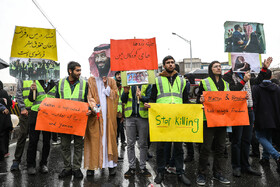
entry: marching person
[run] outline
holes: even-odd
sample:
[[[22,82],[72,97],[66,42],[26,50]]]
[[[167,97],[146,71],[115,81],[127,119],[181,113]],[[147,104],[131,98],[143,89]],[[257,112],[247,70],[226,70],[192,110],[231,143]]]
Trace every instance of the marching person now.
[[[80,169],[82,160],[83,150],[83,137],[81,136],[60,133],[61,139],[61,149],[62,155],[64,162],[64,168],[59,175],[59,179],[73,174],[75,178],[83,178],[83,175]],[[70,61],[68,65],[67,71],[69,76],[60,80],[57,87],[56,98],[76,101],[83,102],[87,102],[88,86],[85,80],[80,78],[81,72],[81,66],[78,62]],[[72,136],[74,140],[73,161],[73,165],[71,162],[72,155],[71,150],[71,146]],[[89,115],[91,112],[86,113]]]
[[[186,88],[186,82],[184,78],[180,78],[177,71],[175,69],[175,59],[171,56],[166,56],[163,60],[163,66],[165,70],[158,75],[160,76],[156,78],[156,83],[154,86],[153,84],[150,100],[149,102],[154,103],[163,103],[176,104],[189,103],[188,96],[188,92]],[[174,142],[174,156],[176,171],[177,176],[180,181],[186,185],[190,185],[191,183],[189,179],[185,176],[183,168],[184,162],[184,154],[182,144],[182,142]],[[166,142],[157,142],[157,148],[156,152],[157,158],[156,157],[157,169],[157,175],[154,180],[158,185],[164,180],[164,176],[166,164],[165,160],[166,154],[164,150]],[[144,103],[146,108],[150,108],[150,105],[148,103]]]
[[[224,177],[222,173],[225,166],[224,152],[226,139],[226,127],[207,127],[207,122],[204,118],[203,125],[203,143],[200,150],[198,170],[198,175],[196,181],[198,185],[206,185],[206,179],[207,169],[209,162],[208,160],[211,152],[211,148],[214,137],[215,139],[215,148],[214,152],[213,171],[213,178],[224,184],[230,184],[230,181]],[[209,77],[201,81],[198,93],[197,99],[197,103],[204,103],[203,91],[229,91],[229,85],[222,79],[221,70],[221,63],[217,61],[214,61],[209,64],[208,71]]]

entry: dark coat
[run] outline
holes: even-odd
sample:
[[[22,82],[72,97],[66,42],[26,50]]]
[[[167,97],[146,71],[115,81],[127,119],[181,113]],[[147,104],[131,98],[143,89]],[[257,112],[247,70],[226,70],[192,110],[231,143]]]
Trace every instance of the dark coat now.
[[[262,82],[262,83],[253,87],[253,100],[254,104],[255,120],[255,127],[257,130],[264,129],[271,129],[280,128],[280,89],[276,84],[269,82]]]

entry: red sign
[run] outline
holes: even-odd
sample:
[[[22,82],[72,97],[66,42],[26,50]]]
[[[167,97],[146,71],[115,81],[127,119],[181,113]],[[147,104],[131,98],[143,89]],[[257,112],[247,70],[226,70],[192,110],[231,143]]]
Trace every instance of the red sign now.
[[[158,69],[158,63],[157,56],[156,43],[155,38],[150,38],[152,39],[135,39],[119,40],[115,40],[111,39],[111,70],[114,71],[120,71],[141,70],[153,70]]]

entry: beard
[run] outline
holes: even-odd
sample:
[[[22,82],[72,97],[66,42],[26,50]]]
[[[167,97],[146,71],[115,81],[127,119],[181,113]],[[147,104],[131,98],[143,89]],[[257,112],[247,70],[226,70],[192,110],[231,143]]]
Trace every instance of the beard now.
[[[99,77],[107,76],[105,77],[107,77],[110,70],[110,58],[107,58],[106,61],[99,62],[95,62],[96,65],[99,72]]]

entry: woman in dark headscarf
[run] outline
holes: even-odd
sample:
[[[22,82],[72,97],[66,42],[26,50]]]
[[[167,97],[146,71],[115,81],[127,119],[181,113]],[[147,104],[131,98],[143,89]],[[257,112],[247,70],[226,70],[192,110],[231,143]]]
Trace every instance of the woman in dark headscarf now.
[[[13,129],[11,120],[10,111],[11,113],[10,108],[12,104],[12,102],[7,92],[3,89],[3,84],[1,80],[0,83],[0,102],[1,106],[0,113],[0,160],[4,160],[2,159],[10,154],[8,152],[9,143],[9,139],[10,131]]]

